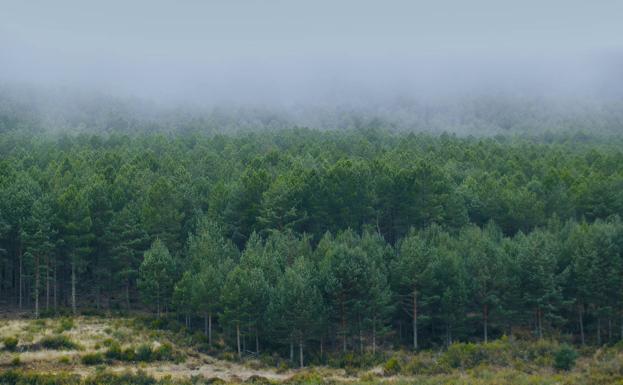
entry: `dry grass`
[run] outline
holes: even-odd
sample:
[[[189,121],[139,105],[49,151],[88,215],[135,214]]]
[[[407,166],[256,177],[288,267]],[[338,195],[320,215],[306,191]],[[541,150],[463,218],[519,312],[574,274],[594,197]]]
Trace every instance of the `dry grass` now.
[[[105,341],[111,339],[118,342],[122,348],[146,344],[156,348],[167,341],[188,358],[183,363],[165,362],[140,363],[115,361],[112,365],[106,365],[112,372],[135,372],[139,369],[157,378],[170,377],[177,379],[186,379],[192,376],[215,377],[228,381],[238,378],[244,380],[252,376],[259,376],[274,380],[283,380],[289,378],[294,372],[278,373],[274,370],[260,369],[253,369],[232,362],[222,361],[196,351],[191,351],[186,347],[176,345],[172,339],[168,339],[165,333],[133,329],[131,320],[127,319],[104,320],[100,318],[76,317],[72,329],[59,332],[60,320],[0,320],[0,339],[13,335],[19,339],[17,353],[0,351],[0,370],[12,367],[14,356],[19,355],[21,368],[41,372],[54,372],[65,371],[82,375],[93,374],[97,367],[81,364],[80,357],[86,354],[106,351]],[[81,350],[66,350],[32,349],[44,336],[63,335],[81,346]]]

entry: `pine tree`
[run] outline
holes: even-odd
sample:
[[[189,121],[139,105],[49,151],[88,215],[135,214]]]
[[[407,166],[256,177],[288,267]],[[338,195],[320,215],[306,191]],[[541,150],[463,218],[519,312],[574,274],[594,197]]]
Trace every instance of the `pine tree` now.
[[[46,303],[46,309],[49,305],[49,267],[48,262],[54,249],[54,239],[56,235],[56,231],[52,227],[52,216],[51,201],[48,196],[42,196],[33,204],[31,216],[26,220],[23,229],[23,236],[26,253],[31,256],[34,262],[34,271],[35,277],[34,288],[35,310],[35,317],[38,318],[40,313],[41,273],[41,260],[46,261],[43,268],[45,269]]]
[[[465,228],[460,235],[459,246],[466,262],[466,271],[470,284],[470,290],[473,302],[482,311],[483,337],[484,343],[488,342],[490,319],[491,313],[499,306],[501,295],[501,289],[504,277],[499,274],[503,270],[505,257],[500,246],[502,237],[500,230],[494,224],[490,223],[482,230],[474,226]]]
[[[77,283],[79,276],[84,269],[87,262],[87,258],[91,252],[91,242],[93,238],[91,231],[92,223],[87,198],[85,192],[73,184],[65,190],[59,198],[59,202],[62,227],[60,235],[64,241],[64,247],[69,256],[71,269],[71,304],[73,313],[77,314]]]
[[[558,242],[552,235],[541,230],[536,230],[527,236],[521,234],[517,235],[518,249],[518,263],[520,267],[519,275],[523,306],[534,315],[534,324],[536,328],[536,333],[539,338],[543,338],[543,323],[546,319],[553,321],[557,319],[557,314],[562,303],[562,296],[560,282],[558,275],[558,264],[560,249]]]
[[[236,344],[238,357],[242,356],[241,340],[243,328],[253,327],[257,328],[262,321],[265,307],[268,301],[268,293],[269,289],[262,273],[258,268],[252,268],[240,266],[236,266],[228,275],[222,293],[222,300],[223,310],[220,318],[227,324],[235,329],[236,335]],[[256,350],[259,350],[258,341],[259,336],[256,331]]]
[[[430,267],[433,257],[436,240],[442,236],[442,230],[438,226],[434,225],[425,231],[420,233],[413,229],[409,233],[398,246],[398,254],[392,266],[392,281],[394,282],[402,307],[410,316],[412,323],[412,336],[413,340],[412,345],[414,350],[419,349],[418,331],[418,319],[420,315],[419,303],[422,292],[426,286]]]
[[[160,317],[162,308],[166,308],[170,301],[175,280],[176,270],[175,262],[164,243],[157,238],[153,243],[150,249],[145,252],[143,261],[139,269],[138,286],[144,300],[148,303],[156,303],[157,316]]]
[[[197,272],[192,299],[195,307],[204,317],[204,332],[208,339],[210,346],[212,343],[212,326],[213,316],[221,310],[221,302],[222,290],[228,273],[233,269],[235,262],[239,259],[238,251],[232,242],[223,237],[221,227],[215,222],[203,216],[197,224],[196,234],[190,234],[188,241],[188,252],[190,263],[190,268]]]
[[[181,200],[175,187],[169,179],[161,176],[150,186],[145,197],[142,209],[142,222],[152,239],[158,239],[165,244],[167,248],[175,252],[181,249],[180,237],[182,224],[184,219],[184,214],[181,210]]]
[[[296,342],[299,349],[299,366],[304,367],[304,347],[308,340],[315,334],[322,323],[323,309],[323,301],[319,288],[315,285],[314,272],[314,266],[308,261],[301,257],[294,262],[293,266],[287,268],[271,295],[268,311],[273,328],[276,326],[285,329],[280,333],[285,335],[292,343]]]
[[[106,236],[108,245],[111,245],[110,255],[113,272],[113,280],[118,288],[123,289],[125,306],[128,311],[131,307],[131,292],[136,281],[143,254],[149,247],[149,236],[142,227],[137,207],[130,203],[119,212],[114,213]]]
[[[370,289],[373,281],[374,262],[370,261],[366,252],[361,246],[359,237],[351,231],[347,231],[338,235],[335,240],[322,240],[326,243],[323,247],[325,253],[319,267],[323,281],[323,290],[325,298],[330,308],[329,313],[333,315],[336,328],[341,339],[343,352],[347,350],[347,341],[355,330],[359,336],[360,346],[362,345],[363,322],[368,317],[366,305],[370,303],[369,297],[371,293]]]
[[[196,308],[195,303],[193,300],[193,294],[196,287],[197,275],[192,273],[189,271],[185,271],[179,281],[174,286],[172,297],[172,303],[177,312],[184,315],[185,319],[185,324],[187,328],[190,328],[190,319]]]

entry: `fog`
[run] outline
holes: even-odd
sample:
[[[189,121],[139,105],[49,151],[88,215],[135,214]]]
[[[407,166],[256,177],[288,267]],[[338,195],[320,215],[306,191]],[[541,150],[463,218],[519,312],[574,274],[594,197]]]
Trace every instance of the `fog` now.
[[[144,1],[58,1],[2,1],[0,13],[0,82],[14,86],[91,90],[118,96],[143,99],[165,104],[214,105],[306,106],[391,104],[398,100],[442,100],[458,96],[506,94],[575,99],[620,98],[623,94],[623,2],[605,0],[592,3],[577,0],[521,1],[349,1]]]

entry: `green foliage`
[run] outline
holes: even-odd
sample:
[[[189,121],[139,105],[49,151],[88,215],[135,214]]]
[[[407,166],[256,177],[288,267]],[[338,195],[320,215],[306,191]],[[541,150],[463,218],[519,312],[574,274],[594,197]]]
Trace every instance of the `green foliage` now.
[[[160,315],[161,308],[169,304],[170,298],[172,293],[174,280],[173,275],[175,271],[175,263],[164,243],[157,238],[149,250],[145,252],[144,259],[140,267],[138,285],[146,302],[156,303],[157,314]]]
[[[75,325],[74,322],[73,318],[65,318],[65,317],[60,319],[57,328],[55,329],[56,333],[62,333],[69,330],[73,329]]]
[[[69,350],[80,349],[80,345],[72,341],[69,337],[62,335],[54,335],[50,336],[45,336],[39,341],[39,345],[45,349],[56,350]]]
[[[393,357],[392,357],[384,364],[383,369],[383,373],[388,376],[394,375],[399,373],[401,369],[400,364],[397,358]]]
[[[147,344],[141,344],[136,348],[135,353],[135,357],[136,361],[145,362],[149,362],[155,359],[155,355],[153,350],[151,346]]]
[[[21,365],[21,360],[19,355],[15,355],[11,360],[10,364],[13,366],[17,366]]]
[[[121,360],[125,357],[123,357],[123,352],[119,343],[111,340],[112,341],[108,344],[108,348],[105,353],[105,357],[108,359],[113,360]]]
[[[175,359],[177,357],[173,349],[173,346],[169,343],[163,343],[155,349],[153,353],[154,355],[155,360],[162,361],[171,361]]]
[[[63,357],[59,358],[59,362],[60,364],[67,365],[71,363],[71,359],[67,356],[61,356]]]
[[[614,344],[619,336],[604,329],[619,330],[623,303],[623,224],[618,216],[623,212],[621,138],[576,134],[541,137],[465,137],[404,133],[352,121],[353,129],[326,132],[300,128],[218,134],[65,135],[40,137],[0,134],[0,238],[1,291],[6,303],[27,309],[38,302],[39,315],[69,314],[68,303],[90,315],[149,307],[163,317],[148,327],[170,329],[190,340],[178,318],[187,318],[194,334],[201,333],[205,350],[237,351],[237,336],[248,349],[278,355],[274,362],[283,362],[293,349],[291,361],[321,363],[334,358],[336,363],[355,366],[358,358],[395,348],[415,350],[448,347],[435,368],[477,368],[480,362],[517,362],[515,347],[499,349],[497,357],[489,353],[494,345],[474,343],[509,334],[542,341],[522,350],[527,356],[519,365],[537,361],[550,366],[554,360],[548,338],[560,337],[591,345]],[[106,353],[116,360],[136,360],[134,349],[108,345]],[[402,370],[420,371],[429,358],[401,361]],[[121,344],[133,343],[127,331],[110,331]],[[74,327],[72,319],[59,319],[58,335]],[[41,331],[46,325],[33,321],[28,331]]]
[[[5,337],[2,341],[5,350],[10,351],[15,351],[16,348],[19,342],[18,338],[16,337]]]
[[[125,361],[132,362],[136,360],[136,353],[134,348],[130,347],[124,349],[119,359],[120,360]]]
[[[554,356],[554,360],[553,367],[558,370],[566,371],[570,370],[575,366],[575,362],[578,356],[578,354],[574,348],[568,345],[562,345],[560,349],[555,352]]]
[[[99,365],[103,363],[104,361],[104,357],[105,356],[100,353],[89,353],[81,356],[80,359],[81,363],[85,365]]]

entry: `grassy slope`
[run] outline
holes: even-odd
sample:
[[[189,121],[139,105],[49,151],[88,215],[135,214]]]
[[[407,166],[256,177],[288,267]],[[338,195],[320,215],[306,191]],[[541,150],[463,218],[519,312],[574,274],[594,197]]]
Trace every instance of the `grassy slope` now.
[[[229,382],[258,382],[315,384],[347,382],[351,383],[438,384],[623,384],[623,352],[617,347],[584,351],[572,371],[558,371],[552,368],[554,357],[559,345],[552,341],[528,342],[501,340],[486,345],[458,344],[444,352],[423,352],[417,355],[396,351],[385,364],[364,369],[343,369],[320,367],[297,370],[281,370],[261,365],[257,360],[242,363],[220,360],[202,353],[187,343],[188,339],[169,331],[153,330],[134,320],[121,318],[110,319],[81,317],[73,320],[63,319],[28,320],[0,320],[0,341],[7,337],[18,337],[19,343],[14,351],[0,350],[0,374],[15,371],[22,373],[53,374],[60,381],[66,375],[76,375],[90,383],[108,383],[102,378],[102,369],[106,373],[140,375],[154,378],[166,383],[188,381],[193,378],[220,379]],[[164,358],[154,358],[143,361],[137,358],[128,361],[106,359],[106,352],[112,344],[119,344],[122,350],[138,351],[141,346],[150,346],[154,352],[163,345],[172,347],[172,354]],[[51,338],[73,342],[77,346],[62,348],[46,348],[42,342]],[[86,365],[83,361],[83,356],[94,355],[104,359],[102,363]],[[144,382],[137,378],[130,378],[129,383]],[[9,381],[0,377],[0,383]],[[38,383],[31,379],[28,383]]]

